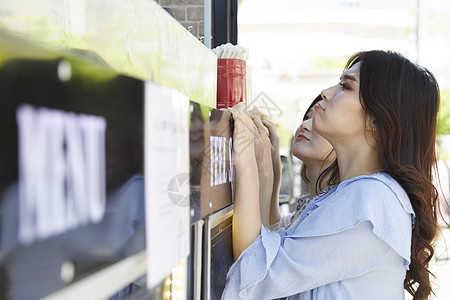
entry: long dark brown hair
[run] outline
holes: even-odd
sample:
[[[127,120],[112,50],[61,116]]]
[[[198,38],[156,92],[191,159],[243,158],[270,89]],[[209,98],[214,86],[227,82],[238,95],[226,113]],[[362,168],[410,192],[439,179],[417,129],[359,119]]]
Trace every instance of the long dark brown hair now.
[[[436,80],[431,72],[424,68],[413,63],[398,53],[387,51],[369,51],[357,53],[347,61],[346,70],[360,61],[360,100],[366,115],[374,118],[376,146],[383,171],[389,174],[401,185],[408,195],[416,216],[412,234],[410,269],[406,273],[404,288],[416,299],[426,299],[432,291],[428,266],[434,252],[433,242],[437,234],[437,190],[433,184],[432,178],[433,170],[436,166],[436,154],[435,150],[437,114],[439,105],[439,88]]]
[[[314,187],[310,186],[310,180],[307,174],[307,167],[304,163],[302,164],[300,174],[303,180],[307,183],[310,188],[314,188],[317,195],[328,186],[338,184],[340,180],[339,171],[336,158],[331,165],[325,167],[325,163],[328,159],[334,152],[333,148],[327,155],[323,162],[322,167],[324,167],[323,171],[321,172],[317,181]],[[315,104],[322,100],[322,96],[319,94],[311,103],[305,113],[303,117],[303,121],[308,120],[308,112],[313,108]]]

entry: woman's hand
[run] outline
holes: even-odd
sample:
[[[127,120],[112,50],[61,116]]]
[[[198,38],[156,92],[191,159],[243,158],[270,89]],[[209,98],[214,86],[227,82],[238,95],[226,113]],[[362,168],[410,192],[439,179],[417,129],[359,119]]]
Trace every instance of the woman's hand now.
[[[268,135],[270,141],[271,157],[273,174],[273,178],[271,188],[272,191],[270,200],[266,200],[265,205],[261,201],[262,210],[261,208],[262,216],[267,219],[267,210],[268,212],[268,221],[264,218],[264,224],[268,226],[272,225],[278,222],[280,218],[279,203],[279,194],[281,183],[282,171],[279,147],[279,137],[274,124],[268,117],[255,108],[250,113],[255,116],[258,116],[262,124],[268,129],[264,131],[267,133],[268,130]],[[258,159],[258,167],[260,170],[260,164]],[[260,200],[262,200],[262,196],[260,194]],[[260,184],[262,184],[261,179],[260,180]],[[266,188],[266,193],[268,190]]]
[[[274,123],[270,120],[268,116],[262,113],[256,108],[255,108],[248,112],[252,116],[252,120],[254,117],[258,117],[263,125],[267,128],[268,132],[268,136],[270,141],[271,149],[271,153],[273,165],[277,167],[281,166],[280,154],[279,149],[279,136],[276,130]]]
[[[256,162],[255,149],[255,139],[259,141],[260,135],[256,126],[249,115],[245,104],[240,102],[228,110],[231,112],[234,120],[233,143],[233,161],[236,173],[235,180],[235,193],[234,208],[232,228],[234,258],[237,259],[245,248],[249,246],[260,233],[261,225],[261,218],[259,196],[259,188],[258,167]]]
[[[255,151],[255,141],[257,137],[259,137],[258,131],[248,112],[245,103],[240,102],[227,110],[231,112],[234,121],[233,142],[233,162],[236,169],[246,169],[256,164]]]
[[[261,120],[262,124],[267,128],[271,146],[271,151],[272,161],[280,161],[279,142],[279,137],[274,124],[273,123],[273,122],[266,117],[263,117]]]
[[[269,137],[269,132],[267,131],[258,115],[255,114],[254,111],[250,111],[249,114],[253,122],[256,127],[256,135],[254,141],[255,153],[255,157],[258,165],[258,169],[272,170],[272,148],[271,141]]]
[[[257,129],[257,135],[255,139],[255,156],[258,168],[259,188],[260,210],[261,212],[262,222],[266,227],[270,226],[270,204],[272,195],[274,175],[272,163],[271,147],[271,143],[268,132],[261,121],[257,113],[254,110],[249,112],[249,114],[253,121]]]
[[[269,226],[278,222],[280,218],[279,205],[279,194],[281,183],[282,171],[280,155],[279,148],[279,137],[274,124],[267,117],[263,117],[261,121],[264,126],[268,129],[271,148],[271,154],[273,173],[274,174],[273,181],[273,186],[271,200],[269,218]]]

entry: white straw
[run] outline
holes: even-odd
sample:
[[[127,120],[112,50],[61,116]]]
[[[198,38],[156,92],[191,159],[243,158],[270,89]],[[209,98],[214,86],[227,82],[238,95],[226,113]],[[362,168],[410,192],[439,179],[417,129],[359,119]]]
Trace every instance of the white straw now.
[[[212,50],[213,54],[214,52],[218,58],[219,59],[238,59],[247,60],[248,56],[248,48],[246,48],[240,45],[232,45],[231,43],[227,43],[219,46],[213,49]]]

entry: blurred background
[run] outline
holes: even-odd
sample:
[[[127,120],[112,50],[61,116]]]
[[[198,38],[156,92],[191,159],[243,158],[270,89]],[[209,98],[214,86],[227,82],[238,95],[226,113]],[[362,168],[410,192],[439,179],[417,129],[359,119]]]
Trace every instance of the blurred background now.
[[[299,118],[312,100],[325,88],[336,84],[347,59],[356,51],[377,49],[396,51],[431,70],[436,76],[441,88],[442,98],[440,134],[450,134],[450,122],[448,105],[450,98],[450,2],[443,0],[382,0],[378,1],[362,0],[325,0],[309,1],[287,0],[272,1],[266,0],[242,0],[238,12],[238,43],[251,49],[248,64],[252,71],[252,79],[253,97],[257,97],[262,91],[284,111],[277,119],[287,128],[295,128],[299,123]]]

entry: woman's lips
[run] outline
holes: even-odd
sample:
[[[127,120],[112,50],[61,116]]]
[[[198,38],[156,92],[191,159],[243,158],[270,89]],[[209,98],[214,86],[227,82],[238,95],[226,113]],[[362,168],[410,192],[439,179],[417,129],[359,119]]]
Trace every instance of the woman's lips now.
[[[322,110],[325,111],[325,110],[319,103],[315,105],[314,108],[314,109],[318,110]]]
[[[296,137],[297,142],[298,141],[301,140],[305,140],[309,141],[309,140],[306,136],[302,134],[298,134]]]

